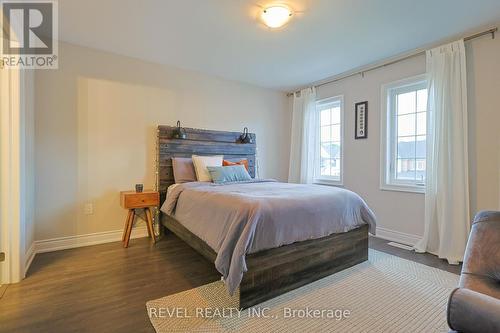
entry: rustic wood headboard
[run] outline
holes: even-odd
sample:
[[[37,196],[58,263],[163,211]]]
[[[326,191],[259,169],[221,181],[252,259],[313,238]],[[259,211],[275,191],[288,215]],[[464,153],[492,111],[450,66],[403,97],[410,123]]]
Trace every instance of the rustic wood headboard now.
[[[157,133],[157,188],[160,193],[160,203],[162,204],[165,198],[167,187],[174,184],[174,180],[171,157],[190,157],[193,155],[223,155],[225,160],[234,161],[238,161],[242,159],[247,159],[249,166],[249,172],[252,178],[255,178],[256,151],[256,137],[254,133],[249,133],[253,139],[253,143],[244,144],[239,142],[239,138],[242,132],[230,132],[188,128],[184,128],[186,135],[186,139],[173,139],[174,131],[178,128],[171,126],[158,126]]]

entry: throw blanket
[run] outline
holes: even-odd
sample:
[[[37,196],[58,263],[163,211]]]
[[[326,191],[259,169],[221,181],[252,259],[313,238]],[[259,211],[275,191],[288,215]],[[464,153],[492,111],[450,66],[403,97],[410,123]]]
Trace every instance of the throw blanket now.
[[[241,282],[243,273],[247,271],[245,255],[263,250],[310,239],[316,239],[336,233],[346,232],[368,223],[371,234],[375,233],[375,216],[360,196],[350,191],[336,187],[283,183],[272,181],[255,181],[220,185],[204,182],[196,182],[179,184],[169,188],[167,198],[161,209],[165,213],[172,216],[189,230],[207,243],[218,254],[214,265],[222,275],[230,293],[233,294]]]

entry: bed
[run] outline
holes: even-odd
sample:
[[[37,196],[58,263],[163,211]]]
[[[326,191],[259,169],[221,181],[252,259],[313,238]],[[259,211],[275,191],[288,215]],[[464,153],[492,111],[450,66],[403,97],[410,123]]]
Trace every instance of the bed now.
[[[247,159],[250,174],[254,179],[256,153],[255,134],[251,134],[253,143],[243,144],[238,141],[240,133],[185,128],[187,139],[173,139],[175,127],[158,126],[158,187],[162,203],[161,224],[180,238],[214,264],[223,277],[230,293],[239,292],[240,308],[247,308],[316,280],[364,261],[368,259],[368,230],[374,232],[375,220],[373,214],[361,198],[352,192],[337,188],[281,183],[271,180],[252,180],[244,183],[221,185],[198,182],[174,185],[171,158],[176,157],[189,157],[193,155],[224,155],[224,159],[232,161]]]

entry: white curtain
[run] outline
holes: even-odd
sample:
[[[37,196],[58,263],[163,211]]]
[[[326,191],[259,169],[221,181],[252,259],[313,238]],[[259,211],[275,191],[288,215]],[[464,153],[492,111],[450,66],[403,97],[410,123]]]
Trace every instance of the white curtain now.
[[[415,246],[416,252],[428,252],[433,253],[453,264],[463,261],[463,257],[470,228],[468,166],[468,159],[466,63],[464,40],[455,42],[427,51],[427,71],[429,82],[427,153],[426,189],[425,200],[425,230],[423,238]]]
[[[312,87],[301,90],[300,93],[295,93],[293,100],[292,122],[291,145],[289,172],[288,182],[296,183],[312,183],[314,175],[314,165],[316,145],[318,138],[317,124],[318,120],[315,108],[316,94],[315,88]]]

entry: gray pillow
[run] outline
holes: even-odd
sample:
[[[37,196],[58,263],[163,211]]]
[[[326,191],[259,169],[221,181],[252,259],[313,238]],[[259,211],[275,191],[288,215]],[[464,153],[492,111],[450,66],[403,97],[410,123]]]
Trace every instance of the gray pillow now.
[[[193,163],[191,158],[187,158],[173,157],[172,160],[173,171],[175,183],[195,182],[197,180],[195,172]]]

